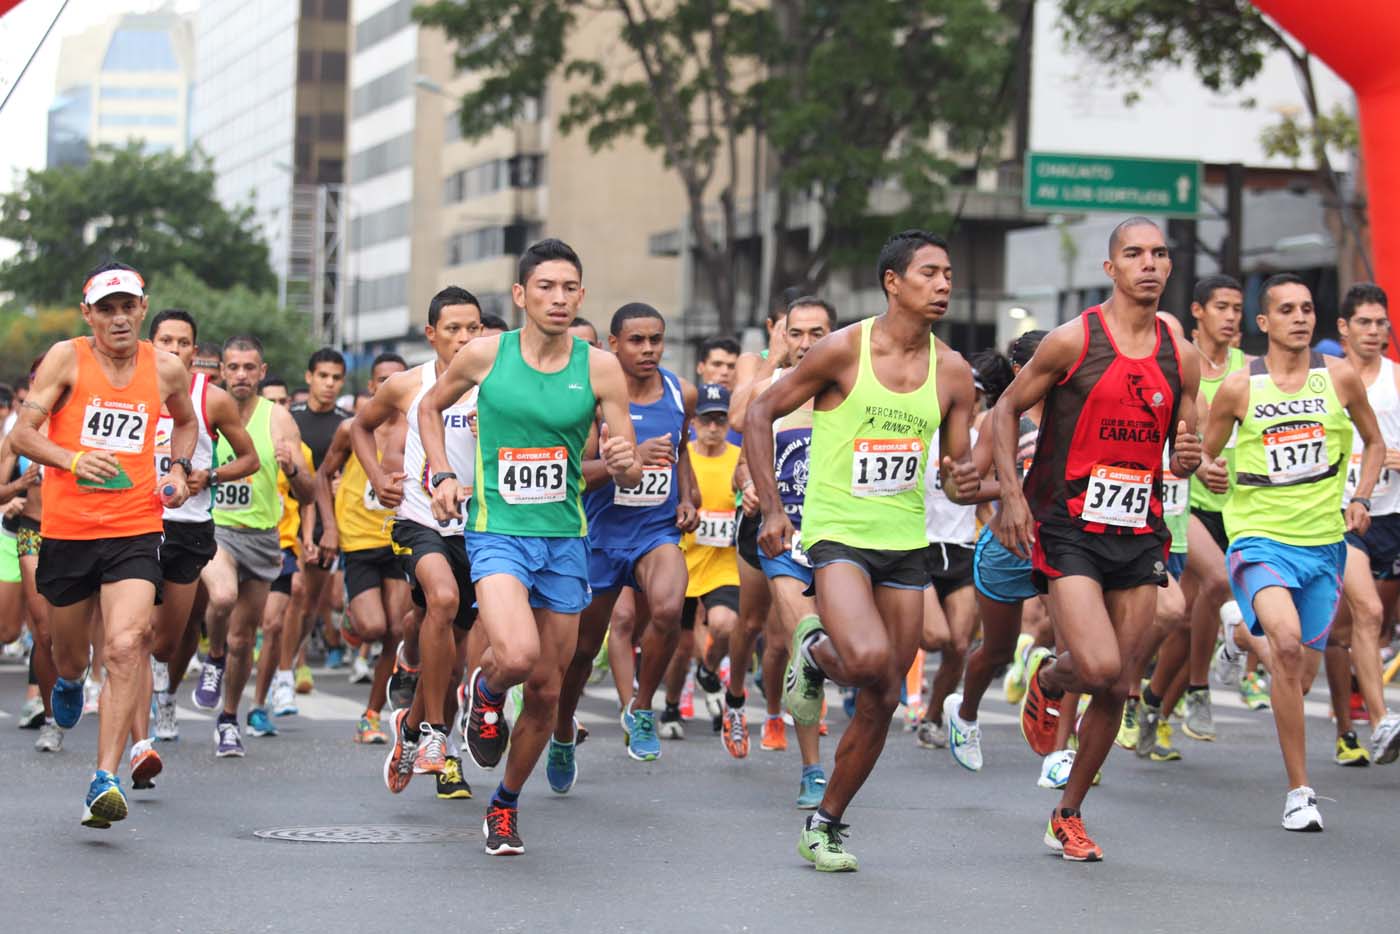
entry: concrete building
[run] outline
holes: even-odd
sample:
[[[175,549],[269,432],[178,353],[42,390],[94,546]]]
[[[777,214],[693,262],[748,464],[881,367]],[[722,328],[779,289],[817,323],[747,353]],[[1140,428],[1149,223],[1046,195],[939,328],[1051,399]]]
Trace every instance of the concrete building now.
[[[269,248],[285,302],[314,312],[313,330],[334,341],[340,299],[340,186],[344,179],[349,25],[349,0],[242,0],[238,2],[203,0],[196,17],[197,95],[193,132],[195,143],[213,160],[220,200],[229,207],[251,204]]]
[[[188,147],[191,85],[195,70],[194,46],[190,21],[169,11],[120,16],[62,40],[55,81],[55,99],[48,112],[47,166],[86,165],[91,147],[103,144],[122,145],[133,139],[141,140],[146,150],[183,152]]]

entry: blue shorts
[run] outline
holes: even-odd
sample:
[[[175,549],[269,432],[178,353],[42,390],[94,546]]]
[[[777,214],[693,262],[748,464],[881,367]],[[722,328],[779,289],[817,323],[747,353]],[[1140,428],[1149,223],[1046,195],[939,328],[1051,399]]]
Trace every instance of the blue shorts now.
[[[1232,591],[1245,621],[1255,636],[1265,635],[1252,605],[1255,595],[1267,587],[1283,587],[1289,590],[1300,619],[1302,641],[1305,646],[1320,651],[1324,650],[1341,590],[1347,550],[1343,542],[1317,546],[1297,546],[1280,543],[1261,537],[1252,536],[1234,540],[1226,554]]]
[[[975,546],[973,564],[973,583],[980,594],[996,602],[1011,604],[1021,602],[1038,595],[1032,579],[1032,562],[1015,555],[998,541],[989,526],[983,528]]]
[[[467,531],[466,544],[473,584],[491,575],[506,574],[519,580],[528,590],[530,606],[562,613],[578,613],[588,606],[592,598],[588,579],[589,550],[585,539],[530,537]]]
[[[1187,552],[1171,552],[1168,556],[1166,567],[1169,574],[1179,583],[1187,564]]]
[[[672,534],[659,534],[639,546],[634,545],[618,548],[603,547],[591,544],[588,562],[588,580],[594,592],[605,592],[627,587],[641,590],[635,576],[635,569],[638,562],[652,551],[667,544],[679,547],[679,537]]]
[[[809,566],[804,566],[793,558],[790,551],[781,553],[779,556],[771,558],[760,550],[759,555],[760,567],[766,577],[770,580],[777,577],[784,576],[793,578],[801,582],[805,590],[811,587],[814,580],[813,569]]]

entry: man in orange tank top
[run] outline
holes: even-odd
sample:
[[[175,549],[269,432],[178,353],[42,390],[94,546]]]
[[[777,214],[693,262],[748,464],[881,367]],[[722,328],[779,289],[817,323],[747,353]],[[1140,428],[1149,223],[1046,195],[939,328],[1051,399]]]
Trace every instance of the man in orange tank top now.
[[[95,269],[85,281],[81,311],[93,334],[54,344],[38,369],[12,434],[12,449],[44,467],[44,496],[37,587],[51,607],[52,652],[59,677],[51,696],[55,720],[66,728],[75,725],[82,714],[82,684],[89,661],[88,620],[96,600],[101,599],[105,624],[105,657],[108,673],[101,702],[97,770],[88,791],[82,823],[102,829],[127,815],[126,801],[116,776],[148,669],[153,613],[161,579],[162,504],[177,508],[188,497],[187,481],[198,425],[189,394],[190,375],[179,359],[138,338],[148,307],[142,278],[132,267],[110,262]],[[157,479],[154,458],[155,436],[162,404],[173,418],[170,472]]]

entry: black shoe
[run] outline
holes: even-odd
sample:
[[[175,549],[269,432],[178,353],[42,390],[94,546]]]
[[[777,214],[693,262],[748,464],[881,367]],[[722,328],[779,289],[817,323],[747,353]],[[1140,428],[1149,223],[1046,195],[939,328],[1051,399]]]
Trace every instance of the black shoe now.
[[[487,810],[483,824],[483,834],[485,838],[485,852],[489,855],[519,855],[524,853],[524,845],[517,832],[518,812],[516,808],[507,808],[492,805]]]
[[[401,669],[396,661],[388,683],[388,699],[392,709],[406,709],[411,706],[419,678],[419,673]]]
[[[720,693],[723,689],[723,685],[718,675],[707,668],[701,663],[697,662],[695,674],[696,684],[705,692],[711,694]]]
[[[472,672],[468,684],[468,708],[470,712],[466,733],[467,749],[474,763],[481,769],[492,769],[499,763],[507,748],[509,736],[509,725],[504,716],[504,694],[497,704],[489,705],[480,694],[478,687],[481,671],[480,666]]]
[[[440,799],[470,799],[473,795],[469,783],[464,779],[461,768],[462,764],[460,757],[447,756],[444,771],[436,774],[436,796]]]

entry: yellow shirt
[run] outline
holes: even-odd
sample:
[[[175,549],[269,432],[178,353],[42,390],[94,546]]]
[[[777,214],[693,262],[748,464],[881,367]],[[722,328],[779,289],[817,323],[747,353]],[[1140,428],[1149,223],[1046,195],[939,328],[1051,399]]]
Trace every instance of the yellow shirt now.
[[[352,453],[345,464],[334,500],[335,518],[340,537],[340,548],[344,552],[390,547],[389,521],[394,511],[380,507],[364,470]]]
[[[278,491],[283,504],[283,514],[278,526],[280,547],[284,549],[290,548],[299,555],[300,551],[299,531],[300,527],[300,505],[290,491],[290,482],[279,467],[278,474]],[[305,463],[309,465],[313,459],[311,449],[303,442],[301,446]]]
[[[696,444],[690,447],[690,459],[700,490],[700,526],[695,532],[686,534],[681,543],[689,574],[686,597],[699,597],[725,586],[739,586],[739,576],[736,552],[733,543],[736,514],[732,477],[740,455],[740,448],[727,442],[723,453],[715,457],[702,456]]]

